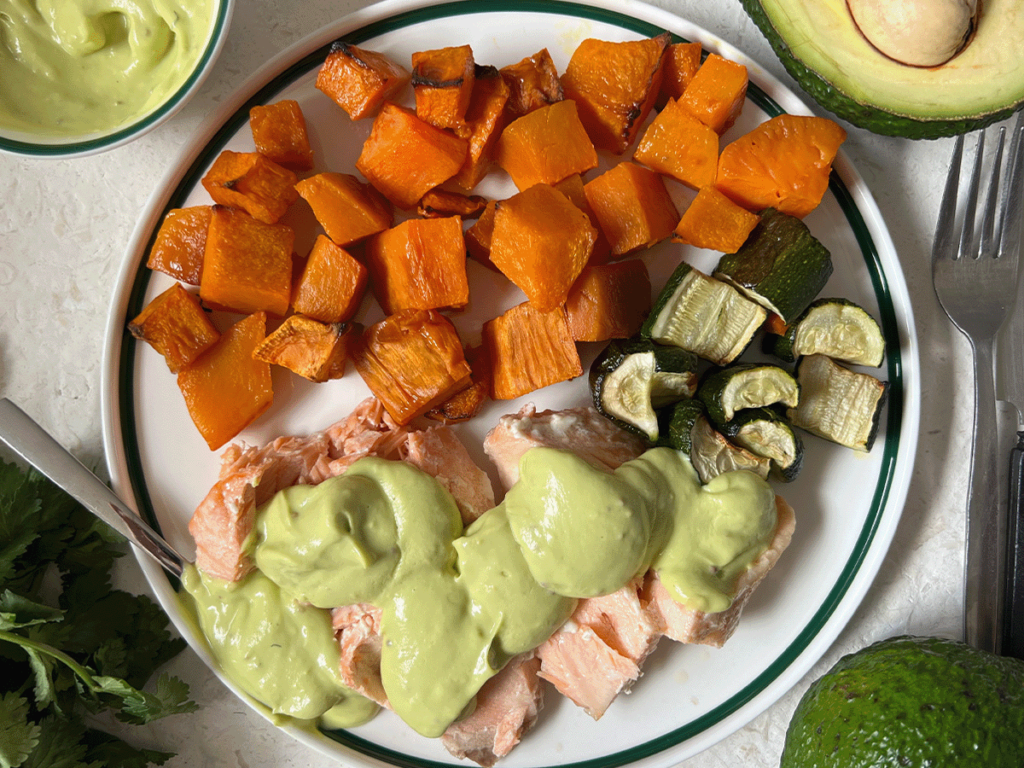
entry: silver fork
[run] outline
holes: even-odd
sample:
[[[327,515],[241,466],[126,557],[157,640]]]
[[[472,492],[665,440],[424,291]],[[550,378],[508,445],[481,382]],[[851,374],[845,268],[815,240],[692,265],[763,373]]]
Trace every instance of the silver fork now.
[[[964,139],[961,135],[956,141],[940,209],[933,250],[933,279],[936,295],[947,316],[971,343],[975,365],[974,418],[971,471],[968,494],[964,629],[966,643],[997,654],[1001,651],[1002,637],[1007,512],[998,478],[996,399],[994,380],[994,351],[996,336],[1015,300],[1020,239],[1019,210],[1022,145],[1020,138],[1024,126],[1015,127],[1008,173],[1000,197],[1000,183],[1006,128],[1000,128],[980,228],[974,231],[986,133],[979,134],[976,158],[969,185],[960,231],[957,237],[957,200]]]

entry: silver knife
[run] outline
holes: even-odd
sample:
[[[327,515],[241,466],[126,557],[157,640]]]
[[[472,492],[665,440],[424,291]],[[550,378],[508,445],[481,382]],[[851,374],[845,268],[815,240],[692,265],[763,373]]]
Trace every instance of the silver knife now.
[[[997,398],[1015,405],[1017,412],[1016,444],[1010,455],[1007,554],[1004,629],[1002,651],[1003,655],[1024,659],[1024,268],[1020,271],[1017,299],[1012,316],[1002,330],[997,355]],[[1018,240],[1022,221],[1024,217],[1024,204],[1021,199],[1021,187],[1024,183],[1021,166],[1024,154],[1021,137],[1024,126],[1024,111],[1020,111],[1015,123],[1010,148],[1010,156],[1015,165],[1007,194],[1016,194],[1016,206],[1007,208],[1002,227],[1017,227]]]

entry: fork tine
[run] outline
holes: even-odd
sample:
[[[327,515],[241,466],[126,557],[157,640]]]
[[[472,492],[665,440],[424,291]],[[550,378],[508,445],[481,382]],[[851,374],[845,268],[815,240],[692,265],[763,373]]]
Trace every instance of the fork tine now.
[[[976,156],[969,187],[958,251],[956,258],[960,259],[970,254],[974,239],[974,228],[975,212],[977,207],[978,191],[980,185],[981,169],[984,154],[985,132],[981,131],[979,135],[976,150]]]
[[[999,256],[1016,256],[1019,249],[1022,231],[1022,205],[1024,205],[1024,111],[1021,111],[1015,124],[1013,136],[1011,141],[1010,160],[1008,167],[1008,179],[999,236]]]
[[[982,220],[981,233],[978,251],[978,257],[996,256],[992,251],[994,229],[997,216],[997,211],[1001,211],[999,193],[999,187],[1006,130],[1003,126],[999,132],[999,139],[992,163],[992,168],[986,198],[985,208]]]
[[[956,255],[952,253],[952,237],[954,229],[957,196],[964,140],[962,134],[956,137],[948,174],[941,202],[934,241],[933,258],[945,258]]]

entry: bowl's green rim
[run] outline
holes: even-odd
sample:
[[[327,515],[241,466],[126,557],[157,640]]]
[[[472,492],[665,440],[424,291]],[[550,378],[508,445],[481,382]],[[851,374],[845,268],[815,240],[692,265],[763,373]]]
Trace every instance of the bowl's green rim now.
[[[879,320],[887,347],[886,371],[889,385],[879,472],[869,510],[853,550],[834,585],[810,621],[776,660],[741,690],[708,713],[655,739],[599,758],[554,764],[549,768],[612,768],[645,759],[694,737],[733,714],[766,689],[806,650],[841,604],[866,557],[880,525],[894,484],[904,410],[904,387],[900,325],[878,249],[856,201],[843,180],[833,171],[828,186],[849,224],[862,253],[879,307]],[[353,30],[339,39],[356,45],[397,29],[449,16],[499,12],[546,13],[572,16],[613,25],[649,37],[666,31],[650,23],[617,12],[561,0],[456,0],[400,13]],[[212,161],[247,121],[250,107],[264,103],[324,61],[333,40],[286,67],[255,93],[224,122],[179,181],[164,210],[180,207]],[[327,737],[365,756],[404,768],[451,768],[452,764],[411,756],[367,740],[345,730],[322,730]],[[142,468],[133,418],[120,419],[127,468],[142,515],[159,531]],[[132,378],[137,341],[125,332],[120,351],[119,407],[122,415],[136,412]],[[127,313],[130,318],[142,310],[149,277],[148,270],[138,270],[129,297]],[[752,80],[747,96],[770,117],[784,113],[780,105]],[[155,228],[146,250],[151,246]]]

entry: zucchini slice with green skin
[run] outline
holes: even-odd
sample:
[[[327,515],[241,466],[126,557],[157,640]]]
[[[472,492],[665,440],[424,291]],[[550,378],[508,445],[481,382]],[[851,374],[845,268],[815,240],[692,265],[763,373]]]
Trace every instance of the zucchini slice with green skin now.
[[[698,359],[694,354],[681,348],[659,345],[648,339],[612,340],[591,366],[589,381],[594,404],[599,412],[624,428],[654,442],[659,439],[660,431],[656,410],[683,398],[691,398],[696,390]]]
[[[791,373],[774,364],[735,364],[706,375],[699,388],[697,396],[703,402],[712,421],[720,428],[733,419],[736,413],[744,409],[759,408],[779,403],[791,407],[796,407],[799,401],[800,393],[798,382]]]
[[[723,428],[723,434],[737,445],[757,455],[770,459],[775,474],[784,482],[791,482],[796,478],[802,467],[804,456],[802,441],[790,422],[774,409],[765,407],[742,411]]]
[[[765,309],[742,295],[737,289],[704,274],[682,261],[668,280],[639,334],[661,344],[676,346],[691,352],[718,365],[727,365],[745,350],[768,315]]]
[[[736,253],[723,255],[712,276],[738,288],[747,296],[778,315],[788,324],[801,314],[819,294],[832,274],[833,267],[829,251],[810,232],[805,224],[797,218],[770,208],[761,213],[761,219],[744,244]]]
[[[788,362],[794,362],[798,357],[814,354],[823,354],[837,360],[864,366],[879,367],[884,359],[885,341],[879,324],[868,312],[854,302],[840,298],[823,298],[815,301],[792,323],[787,326],[783,334],[766,333],[763,340],[763,351]]]
[[[870,451],[876,435],[881,411],[887,396],[889,384],[867,374],[852,371],[840,365],[824,355],[810,355],[801,358],[797,368],[797,378],[801,388],[800,401],[796,408],[790,408],[786,414],[794,425],[825,439],[864,452]]]
[[[659,445],[673,448],[690,456],[692,432],[698,418],[704,418],[706,414],[703,403],[696,399],[683,399],[659,412],[660,434]]]
[[[764,479],[768,477],[771,467],[771,460],[735,445],[714,428],[704,412],[704,406],[699,400],[692,399],[679,402],[662,412],[662,419],[665,424],[661,444],[674,448],[688,456],[702,483],[706,483],[716,476],[725,472],[743,469],[754,472]]]

